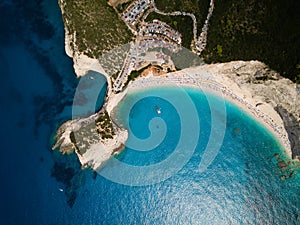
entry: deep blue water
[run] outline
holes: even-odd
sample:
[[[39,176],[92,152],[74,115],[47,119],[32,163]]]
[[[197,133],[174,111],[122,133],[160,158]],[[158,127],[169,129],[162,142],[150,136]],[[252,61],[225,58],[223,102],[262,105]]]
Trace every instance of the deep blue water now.
[[[17,0],[15,1],[1,1],[0,6],[1,17],[0,42],[0,71],[2,80],[0,84],[1,118],[1,136],[0,209],[0,224],[29,224],[50,225],[61,224],[231,224],[273,224],[297,224],[296,218],[299,213],[299,174],[282,182],[280,177],[289,176],[289,172],[278,169],[277,164],[278,157],[273,153],[280,153],[280,157],[285,159],[278,146],[267,132],[230,104],[226,104],[228,129],[225,134],[226,141],[205,173],[198,173],[197,169],[205,148],[208,132],[210,113],[205,106],[205,98],[202,104],[198,105],[201,94],[194,92],[190,93],[200,113],[201,131],[199,135],[201,141],[190,159],[178,173],[161,183],[139,187],[130,187],[112,182],[88,170],[82,171],[75,155],[63,156],[51,150],[54,132],[59,125],[72,117],[72,104],[78,82],[73,71],[72,62],[64,52],[64,30],[57,1],[43,0]],[[153,151],[142,153],[129,148],[117,157],[125,162],[140,166],[158,163],[162,159],[167,159],[171,148],[175,146],[181,125],[177,123],[178,116],[166,101],[149,97],[135,107],[130,114],[132,128],[138,137],[143,138],[150,134],[147,125],[150,118],[158,116],[154,105],[162,107],[162,117],[168,126],[167,140]],[[104,87],[97,102],[96,109],[100,107],[105,91],[105,81],[99,76],[99,86]],[[78,106],[89,102],[90,91],[84,88]],[[156,121],[160,129],[162,125],[161,121]],[[95,76],[95,72],[90,72],[90,76]],[[82,115],[90,112],[80,111]],[[144,121],[137,124],[137,119]]]

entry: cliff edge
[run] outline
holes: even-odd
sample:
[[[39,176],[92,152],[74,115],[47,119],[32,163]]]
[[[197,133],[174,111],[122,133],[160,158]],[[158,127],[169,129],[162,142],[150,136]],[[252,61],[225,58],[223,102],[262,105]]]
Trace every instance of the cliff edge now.
[[[232,62],[208,65],[216,74],[220,73],[229,78],[233,83],[237,85],[242,89],[250,93],[251,96],[258,101],[257,106],[263,110],[266,105],[267,104],[272,106],[284,122],[284,126],[289,136],[292,150],[292,158],[300,160],[300,90],[300,86],[285,78],[275,71],[270,69],[268,66],[261,62],[257,61],[252,61],[248,62],[242,61],[234,61]]]

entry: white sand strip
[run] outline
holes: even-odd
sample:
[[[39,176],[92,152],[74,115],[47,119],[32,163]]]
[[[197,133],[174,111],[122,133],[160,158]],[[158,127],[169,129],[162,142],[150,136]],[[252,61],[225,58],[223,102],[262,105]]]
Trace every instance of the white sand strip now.
[[[191,68],[172,73],[169,73],[162,76],[155,76],[151,75],[144,77],[140,77],[129,84],[128,88],[123,92],[112,98],[112,102],[110,104],[109,111],[121,101],[127,92],[142,90],[153,87],[170,86],[186,86],[199,88],[204,91],[208,91],[224,97],[230,101],[235,103],[250,115],[252,115],[258,121],[264,125],[278,140],[290,157],[292,155],[290,142],[282,120],[281,118],[271,105],[265,102],[259,107],[255,106],[262,101],[258,99],[253,99],[250,93],[241,89],[238,85],[228,78],[219,73],[218,76],[213,76],[212,72],[208,66],[201,66],[199,67]]]

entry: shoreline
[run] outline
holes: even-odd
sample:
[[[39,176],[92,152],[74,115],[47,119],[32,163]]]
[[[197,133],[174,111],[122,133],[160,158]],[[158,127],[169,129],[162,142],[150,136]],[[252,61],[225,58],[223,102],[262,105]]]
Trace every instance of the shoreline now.
[[[136,90],[142,90],[146,88],[173,85],[181,87],[186,86],[201,89],[226,99],[234,104],[254,119],[270,132],[279,143],[291,159],[300,160],[300,106],[296,99],[299,95],[299,93],[295,95],[296,86],[292,85],[288,79],[279,78],[275,74],[275,80],[273,76],[276,72],[271,70],[264,64],[258,61],[234,61],[226,63],[210,64],[206,64],[199,66],[157,76],[149,75],[145,77],[139,77],[135,80],[130,82],[126,88],[121,92],[117,94],[113,93],[112,84],[112,78],[104,71],[97,58],[91,58],[78,51],[78,46],[76,46],[76,31],[71,33],[67,26],[69,22],[64,16],[64,9],[66,4],[63,0],[59,0],[58,3],[61,10],[64,21],[65,39],[65,51],[68,56],[73,59],[73,66],[77,78],[86,75],[89,70],[98,72],[105,76],[108,84],[106,96],[102,110],[106,110],[113,121],[113,110],[126,95],[129,92]],[[74,120],[70,121],[61,132],[60,137],[54,147],[60,146],[68,149],[75,148],[68,134],[73,128],[71,127],[79,124],[83,118],[78,121]],[[124,138],[119,137],[116,134],[113,139],[117,141],[118,145],[125,144]],[[118,147],[105,142],[104,148],[110,149],[111,154],[113,154],[113,148]],[[274,80],[274,83],[263,80],[266,77]],[[269,72],[273,75],[269,77]]]
[[[107,112],[116,130],[116,133],[111,140],[103,141],[99,140],[95,145],[90,146],[83,155],[76,150],[76,147],[70,138],[70,132],[78,130],[82,125],[87,118],[83,118],[76,120],[67,121],[57,130],[56,143],[52,149],[59,147],[62,153],[68,153],[74,149],[83,167],[90,167],[94,170],[101,168],[104,163],[116,154],[118,154],[125,147],[128,136],[128,131],[115,122],[114,111],[120,102],[131,92],[141,91],[151,88],[157,88],[165,86],[178,87],[189,87],[199,89],[217,96],[225,99],[233,104],[262,126],[264,128],[270,132],[281,148],[281,152],[285,154],[292,160],[299,160],[299,156],[293,157],[294,151],[291,145],[291,140],[288,134],[290,128],[286,127],[283,120],[275,110],[276,104],[273,105],[259,96],[261,95],[254,95],[246,87],[251,86],[247,84],[243,87],[241,83],[228,75],[228,71],[223,68],[232,69],[231,63],[221,64],[203,65],[157,76],[155,76],[150,72],[147,76],[139,77],[129,83],[127,87],[121,92],[116,94],[112,92],[110,84],[108,87],[107,96],[102,109],[89,118],[96,118],[99,113],[103,110]],[[244,61],[237,61],[232,63],[238,66],[245,64],[253,66],[252,63],[259,67],[266,66],[258,61],[242,62]],[[100,64],[96,63],[93,66],[93,70],[104,75],[109,83],[111,78],[105,73]]]
[[[282,120],[272,106],[265,102],[264,109],[260,109],[255,105],[262,102],[260,101],[256,101],[250,97],[248,93],[237,87],[232,88],[233,84],[232,82],[230,87],[224,82],[225,78],[224,76],[211,76],[209,69],[205,65],[197,67],[185,69],[183,70],[158,76],[149,75],[144,77],[140,77],[130,83],[126,89],[120,93],[122,97],[118,96],[111,98],[113,104],[107,104],[110,105],[109,112],[114,108],[110,106],[117,106],[118,104],[124,97],[128,93],[145,90],[145,89],[161,87],[189,87],[199,89],[216,95],[221,98],[224,98],[238,107],[248,115],[269,131],[291,159],[292,159],[291,145]]]

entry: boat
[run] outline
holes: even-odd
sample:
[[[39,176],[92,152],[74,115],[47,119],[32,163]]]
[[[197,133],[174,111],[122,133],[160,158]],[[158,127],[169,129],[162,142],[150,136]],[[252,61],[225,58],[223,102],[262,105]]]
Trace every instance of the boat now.
[[[161,110],[156,104],[155,108],[158,115],[160,115],[161,114]]]

